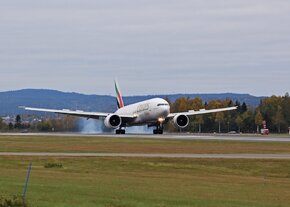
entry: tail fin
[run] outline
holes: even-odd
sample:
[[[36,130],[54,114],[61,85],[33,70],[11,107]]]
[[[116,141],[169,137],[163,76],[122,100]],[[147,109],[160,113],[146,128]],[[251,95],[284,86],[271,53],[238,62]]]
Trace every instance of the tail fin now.
[[[122,97],[118,84],[117,80],[115,80],[115,86],[116,96],[118,109],[122,108],[123,106],[124,108],[124,103]]]

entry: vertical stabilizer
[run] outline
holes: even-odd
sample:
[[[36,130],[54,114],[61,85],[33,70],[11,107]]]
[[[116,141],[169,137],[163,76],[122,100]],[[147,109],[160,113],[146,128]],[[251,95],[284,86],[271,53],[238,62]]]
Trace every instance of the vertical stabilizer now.
[[[125,106],[124,105],[124,104],[122,96],[120,90],[117,80],[115,80],[115,86],[116,96],[118,109],[119,109]]]

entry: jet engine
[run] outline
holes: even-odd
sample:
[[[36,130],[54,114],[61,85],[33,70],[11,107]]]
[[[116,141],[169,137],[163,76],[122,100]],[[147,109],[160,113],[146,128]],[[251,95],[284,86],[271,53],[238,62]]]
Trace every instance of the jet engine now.
[[[108,128],[115,128],[115,129],[120,127],[122,122],[122,121],[121,117],[115,114],[110,114],[112,115],[107,116],[104,121],[105,126]]]
[[[173,122],[176,127],[183,128],[187,127],[189,123],[189,119],[188,116],[181,114],[174,116],[173,121]]]

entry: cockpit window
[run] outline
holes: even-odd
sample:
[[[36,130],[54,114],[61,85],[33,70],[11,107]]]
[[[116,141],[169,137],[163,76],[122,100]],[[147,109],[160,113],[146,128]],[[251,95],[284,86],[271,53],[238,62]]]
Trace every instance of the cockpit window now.
[[[161,104],[157,104],[157,106],[168,106],[168,104],[164,103],[159,103]]]

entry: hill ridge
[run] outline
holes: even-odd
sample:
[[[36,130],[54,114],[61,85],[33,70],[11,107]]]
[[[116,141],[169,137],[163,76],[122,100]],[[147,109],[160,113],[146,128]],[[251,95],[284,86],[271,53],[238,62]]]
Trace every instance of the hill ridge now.
[[[0,116],[11,115],[19,114],[24,113],[23,109],[19,109],[18,106],[44,107],[46,108],[65,109],[63,108],[72,109],[76,109],[88,111],[101,111],[112,112],[116,110],[116,101],[114,96],[107,95],[85,94],[73,92],[63,92],[58,90],[48,89],[22,89],[18,90],[0,92]],[[214,99],[221,99],[223,100],[228,98],[234,101],[244,102],[251,106],[257,106],[260,102],[263,97],[259,97],[253,96],[249,94],[245,94],[233,93],[229,92],[227,93],[193,93],[189,94],[185,93],[170,94],[148,95],[125,96],[123,97],[125,104],[129,104],[140,101],[150,98],[159,97],[163,98],[167,97],[173,102],[178,98],[183,97],[187,97],[191,98],[198,97],[202,98],[203,101],[208,101]]]

